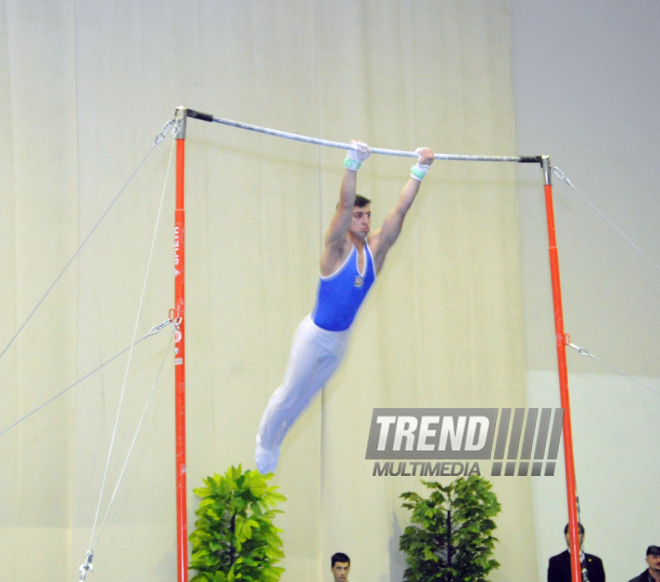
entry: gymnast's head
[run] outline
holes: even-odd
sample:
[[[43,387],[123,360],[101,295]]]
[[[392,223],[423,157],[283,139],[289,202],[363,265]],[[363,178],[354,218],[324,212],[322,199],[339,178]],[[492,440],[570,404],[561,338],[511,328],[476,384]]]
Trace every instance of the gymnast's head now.
[[[351,226],[349,230],[352,235],[358,239],[365,240],[369,234],[371,225],[371,215],[370,204],[371,200],[361,195],[356,195],[353,210]]]

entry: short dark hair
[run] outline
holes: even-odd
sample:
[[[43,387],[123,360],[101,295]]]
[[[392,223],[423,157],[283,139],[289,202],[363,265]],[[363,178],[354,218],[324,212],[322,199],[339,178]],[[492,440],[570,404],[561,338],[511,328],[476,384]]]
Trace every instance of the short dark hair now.
[[[361,208],[371,203],[371,200],[365,197],[358,194],[356,194],[355,198],[354,205]]]
[[[578,523],[578,527],[579,535],[583,535],[585,534],[585,530],[582,524],[580,523]],[[565,527],[564,532],[565,536],[568,532],[569,526],[568,522]]]
[[[356,206],[360,208],[362,208],[370,204],[371,200],[365,197],[358,194],[356,194],[354,202],[354,208]],[[336,207],[337,209],[339,206],[340,202],[337,202]]]
[[[331,567],[335,567],[334,566],[337,562],[348,563],[350,566],[350,558],[344,553],[338,552],[334,554],[333,554],[331,558]]]

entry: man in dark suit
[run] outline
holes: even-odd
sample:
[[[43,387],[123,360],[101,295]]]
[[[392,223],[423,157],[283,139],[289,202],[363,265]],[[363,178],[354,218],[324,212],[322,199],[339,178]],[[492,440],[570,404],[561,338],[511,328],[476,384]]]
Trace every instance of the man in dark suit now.
[[[550,558],[548,569],[548,582],[572,582],[570,552],[567,550]],[[605,575],[602,560],[595,555],[587,554],[581,551],[582,575],[582,582],[605,582]],[[585,531],[583,525],[578,523],[578,528],[580,540],[580,547],[583,548],[584,535]],[[564,531],[567,543],[570,549],[570,537],[567,524]]]

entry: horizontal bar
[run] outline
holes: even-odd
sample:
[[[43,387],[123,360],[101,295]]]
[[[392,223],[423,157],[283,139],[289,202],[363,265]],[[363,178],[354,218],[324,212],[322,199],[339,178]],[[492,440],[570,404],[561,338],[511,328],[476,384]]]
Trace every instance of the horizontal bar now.
[[[353,149],[350,144],[317,138],[271,129],[223,118],[218,118],[200,114],[196,114],[196,117],[208,120],[207,117],[212,117],[213,122],[288,139],[325,146],[343,149]],[[477,156],[449,154],[435,154],[435,159],[458,161],[478,161],[501,162],[532,163],[541,163],[541,156],[527,156],[523,157],[517,156],[512,157],[500,156]],[[371,153],[394,156],[418,158],[416,152],[369,147]]]
[[[326,140],[267,128],[223,118],[217,118],[210,114],[203,113],[190,109],[186,109],[187,116],[209,122],[214,122],[230,126],[293,140],[342,149],[356,149],[346,143]],[[542,156],[515,156],[511,157],[501,156],[478,156],[447,154],[435,154],[435,159],[455,161],[477,161],[500,162],[535,163],[542,165]],[[371,153],[395,156],[417,158],[416,152],[369,147]]]

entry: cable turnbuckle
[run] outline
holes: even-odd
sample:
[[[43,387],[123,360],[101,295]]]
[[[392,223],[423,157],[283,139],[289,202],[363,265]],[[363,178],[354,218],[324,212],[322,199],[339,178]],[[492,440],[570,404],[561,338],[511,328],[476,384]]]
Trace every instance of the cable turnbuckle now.
[[[156,334],[173,322],[173,320],[171,319],[167,319],[161,323],[152,327],[149,332],[144,337],[148,337]]]
[[[87,550],[85,557],[85,563],[80,566],[79,570],[81,573],[80,582],[85,581],[87,573],[93,571],[92,561],[94,554],[92,550]]]
[[[160,144],[165,138],[168,134],[174,125],[177,123],[175,119],[171,119],[165,123],[161,131],[157,134],[155,138],[154,145]]]
[[[571,187],[573,187],[573,185],[571,181],[561,169],[555,166],[552,171],[553,171],[554,175],[561,180]]]
[[[567,343],[568,347],[570,347],[576,350],[581,356],[594,357],[586,348],[580,347],[572,343]]]

